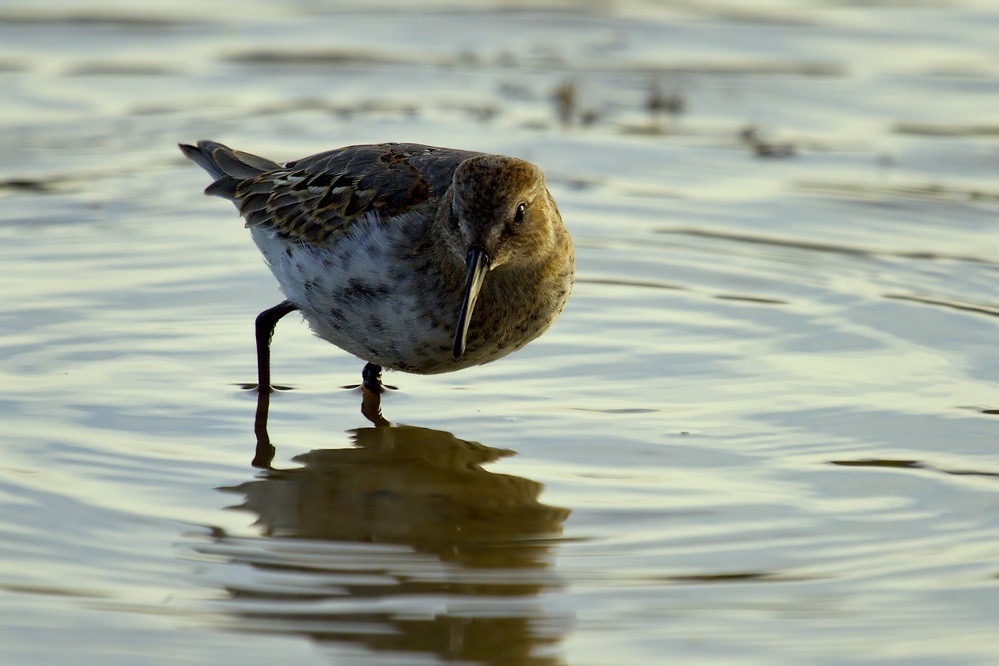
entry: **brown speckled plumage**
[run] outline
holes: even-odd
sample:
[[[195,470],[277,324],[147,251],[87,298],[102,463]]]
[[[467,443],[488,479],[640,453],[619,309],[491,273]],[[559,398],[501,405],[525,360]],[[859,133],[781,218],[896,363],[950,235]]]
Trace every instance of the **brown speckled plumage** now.
[[[519,348],[545,331],[562,310],[572,286],[574,270],[573,246],[539,168],[516,158],[412,144],[353,145],[282,165],[205,140],[196,146],[181,146],[185,154],[217,179],[205,192],[233,200],[290,302],[288,310],[299,309],[318,335],[376,366],[418,373],[445,372],[495,360]]]

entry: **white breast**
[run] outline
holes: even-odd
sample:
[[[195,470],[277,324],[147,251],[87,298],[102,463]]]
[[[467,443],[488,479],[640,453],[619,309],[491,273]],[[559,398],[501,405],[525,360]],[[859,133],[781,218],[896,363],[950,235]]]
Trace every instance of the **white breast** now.
[[[394,224],[377,224],[371,218],[354,221],[350,233],[328,248],[316,247],[300,241],[288,241],[267,230],[251,228],[252,235],[288,300],[299,306],[316,335],[362,359],[384,367],[419,372],[436,372],[455,368],[449,354],[454,330],[442,322],[450,320],[450,313],[439,313],[436,324],[427,318],[428,301],[407,266],[406,257],[415,242],[405,231],[418,229],[419,221],[396,220]],[[437,367],[434,357],[448,361],[448,367]]]

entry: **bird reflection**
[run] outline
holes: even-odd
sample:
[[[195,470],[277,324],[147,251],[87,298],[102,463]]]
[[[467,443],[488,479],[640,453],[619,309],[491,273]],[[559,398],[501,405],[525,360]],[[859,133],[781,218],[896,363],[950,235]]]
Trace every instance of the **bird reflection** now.
[[[230,563],[250,566],[250,575],[225,575],[230,607],[242,629],[303,634],[321,643],[393,653],[396,659],[413,652],[444,660],[464,663],[557,665],[563,662],[555,653],[572,619],[547,608],[541,593],[561,586],[551,569],[552,551],[569,511],[538,502],[543,485],[529,479],[487,471],[481,466],[515,453],[460,439],[445,431],[373,421],[376,425],[350,431],[353,448],[313,450],[294,459],[300,466],[284,470],[269,466],[275,450],[266,434],[267,397],[258,404],[256,465],[266,468],[258,478],[222,490],[243,495],[238,509],[253,512],[264,539],[236,539],[219,534],[211,552],[223,555]]]

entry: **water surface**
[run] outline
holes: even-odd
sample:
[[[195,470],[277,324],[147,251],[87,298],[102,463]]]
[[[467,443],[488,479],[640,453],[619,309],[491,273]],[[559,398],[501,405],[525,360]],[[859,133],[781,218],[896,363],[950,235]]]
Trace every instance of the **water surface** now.
[[[999,76],[994,46],[999,14],[990,2],[853,3],[772,1],[747,7],[723,3],[530,4],[214,3],[5,3],[0,9],[0,278],[5,306],[0,314],[0,416],[0,662],[21,664],[94,663],[608,664],[993,663],[999,658],[999,452],[999,330],[999,129],[994,112]],[[180,156],[175,143],[210,138],[282,161],[350,143],[403,140],[519,155],[542,165],[577,247],[578,283],[564,315],[545,337],[496,364],[444,376],[391,375],[381,407],[390,427],[377,427],[361,414],[360,361],[314,339],[293,316],[281,322],[274,343],[275,381],[293,388],[273,395],[265,433],[253,392],[253,316],[282,298],[231,206],[199,195],[207,176]]]

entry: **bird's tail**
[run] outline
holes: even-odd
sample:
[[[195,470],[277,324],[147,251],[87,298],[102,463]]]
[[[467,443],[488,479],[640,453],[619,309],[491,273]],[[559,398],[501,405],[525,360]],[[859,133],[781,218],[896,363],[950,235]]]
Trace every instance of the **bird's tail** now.
[[[236,200],[236,188],[240,182],[264,172],[281,168],[280,164],[252,154],[232,149],[220,143],[202,140],[196,146],[181,144],[179,146],[184,155],[207,171],[216,180],[205,190],[205,194],[223,197],[232,200]]]

